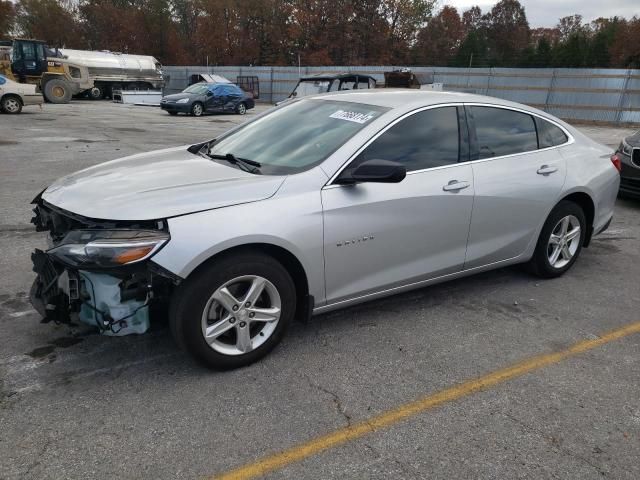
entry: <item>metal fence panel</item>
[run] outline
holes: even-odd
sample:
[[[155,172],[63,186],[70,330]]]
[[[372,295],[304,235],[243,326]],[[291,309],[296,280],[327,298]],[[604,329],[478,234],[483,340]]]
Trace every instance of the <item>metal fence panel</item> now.
[[[609,69],[495,68],[411,67],[415,74],[432,74],[434,82],[443,83],[445,90],[460,91],[492,96],[535,106],[567,120],[616,123],[640,123],[640,70]],[[263,67],[240,66],[205,67],[201,66],[168,66],[163,68],[168,79],[164,94],[179,92],[187,86],[191,75],[198,73],[211,73],[224,76],[234,83],[237,76],[246,75],[257,76],[260,83],[260,101],[274,103],[288,97],[300,77],[316,73],[352,71],[371,75],[377,80],[379,87],[384,85],[384,73],[402,67],[398,66],[349,66],[305,67],[285,66]]]

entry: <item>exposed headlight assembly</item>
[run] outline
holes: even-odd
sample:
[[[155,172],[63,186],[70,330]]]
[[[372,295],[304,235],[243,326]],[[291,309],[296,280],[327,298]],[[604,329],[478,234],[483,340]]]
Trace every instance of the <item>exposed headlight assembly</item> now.
[[[176,101],[176,103],[178,103],[183,104],[188,103],[189,99],[190,98],[183,98]]]
[[[631,156],[632,154],[633,147],[630,145],[623,139],[621,143],[620,150],[626,155]]]
[[[47,252],[63,263],[75,267],[94,267],[105,268],[122,266],[144,261],[154,255],[170,238],[167,232],[148,230],[115,229],[111,230],[72,230],[64,238],[61,243]]]

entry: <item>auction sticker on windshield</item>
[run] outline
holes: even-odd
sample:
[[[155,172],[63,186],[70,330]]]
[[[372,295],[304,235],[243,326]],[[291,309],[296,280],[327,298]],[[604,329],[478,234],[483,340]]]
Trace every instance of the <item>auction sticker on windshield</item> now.
[[[340,119],[356,123],[363,124],[375,117],[374,116],[374,112],[364,113],[349,111],[339,110],[330,115],[330,118]]]

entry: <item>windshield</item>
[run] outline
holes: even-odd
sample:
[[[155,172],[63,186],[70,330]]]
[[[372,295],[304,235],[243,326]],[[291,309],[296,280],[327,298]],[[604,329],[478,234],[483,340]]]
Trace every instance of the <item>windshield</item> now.
[[[316,80],[314,81],[300,81],[296,87],[292,95],[299,98],[301,97],[319,94],[320,93],[325,93],[329,91],[330,80]]]
[[[244,127],[214,143],[210,149],[210,154],[219,155],[229,154],[259,162],[261,173],[277,175],[301,172],[319,164],[365,126],[388,110],[387,108],[357,103],[307,99],[284,106],[248,124]]]
[[[202,94],[206,93],[209,87],[209,84],[202,83],[198,83],[190,86],[186,88],[183,92],[186,93]]]

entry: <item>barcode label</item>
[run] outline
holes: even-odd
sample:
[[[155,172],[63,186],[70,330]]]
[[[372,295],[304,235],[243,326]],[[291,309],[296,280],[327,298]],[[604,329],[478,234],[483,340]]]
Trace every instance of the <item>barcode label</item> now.
[[[356,123],[363,124],[374,118],[374,114],[369,113],[351,112],[349,111],[339,110],[330,115],[330,118],[340,119]]]

